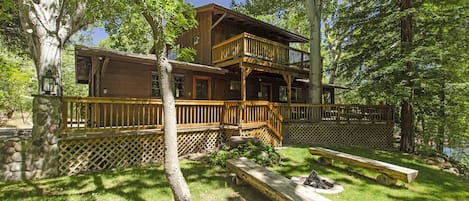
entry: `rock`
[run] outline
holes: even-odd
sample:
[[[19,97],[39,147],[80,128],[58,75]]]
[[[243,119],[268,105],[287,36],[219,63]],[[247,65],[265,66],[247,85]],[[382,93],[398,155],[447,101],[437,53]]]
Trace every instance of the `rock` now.
[[[37,169],[42,169],[44,163],[44,159],[39,159],[32,164],[34,164],[34,168]]]
[[[14,162],[18,162],[22,161],[22,154],[19,152],[15,152],[11,157],[11,158]]]
[[[22,147],[21,143],[16,143],[16,145],[14,147],[15,151],[20,152],[22,151]]]
[[[53,154],[58,154],[59,152],[59,148],[58,144],[52,144],[54,145],[50,145],[49,150],[50,153]]]
[[[21,171],[22,167],[21,169],[21,163],[17,162],[13,163],[11,163],[9,164],[10,168],[11,173],[12,172],[16,172]]]
[[[2,166],[2,170],[5,171],[3,172],[10,171],[9,166],[8,164],[3,164]]]
[[[38,109],[43,112],[45,112],[49,111],[49,107],[47,105],[43,104],[42,104],[38,106]]]
[[[454,166],[449,162],[446,162],[440,165],[445,169],[448,169]]]
[[[52,145],[53,144],[57,144],[57,138],[54,134],[50,133],[47,134],[47,139],[48,143]]]
[[[28,171],[29,171],[33,170],[33,166],[31,162],[31,160],[25,160],[24,162],[25,166],[25,170]]]
[[[41,104],[48,104],[50,102],[49,99],[48,99],[44,97],[35,97],[36,99],[39,103],[39,104],[43,105]]]
[[[457,168],[451,167],[452,168],[444,169],[443,170],[443,171],[453,174],[457,176],[459,176],[459,170]]]
[[[4,179],[7,181],[13,181],[11,180],[13,176],[13,173],[10,171],[5,171],[3,174]]]
[[[440,157],[436,157],[436,161],[438,161],[440,163],[444,163],[447,161],[445,159]]]
[[[29,179],[28,180],[33,178],[33,174],[32,171],[26,171],[24,172],[25,178],[25,179]]]
[[[4,151],[8,154],[10,154],[10,155],[15,153],[16,151],[14,147],[9,147]]]
[[[18,181],[22,180],[22,172],[18,171],[19,172],[12,172],[12,177],[13,181]]]
[[[260,144],[260,140],[258,138],[251,136],[233,136],[229,138],[229,143],[230,147],[236,147],[242,144],[244,144],[248,142],[250,142],[255,145],[256,145]]]

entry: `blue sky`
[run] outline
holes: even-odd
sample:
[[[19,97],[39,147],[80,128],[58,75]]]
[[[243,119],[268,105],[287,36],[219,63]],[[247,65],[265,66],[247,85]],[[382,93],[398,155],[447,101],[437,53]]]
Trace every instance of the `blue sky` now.
[[[231,2],[231,0],[186,0],[186,2],[190,3],[195,7],[199,7],[207,4],[214,3],[225,7],[229,7]],[[108,35],[103,28],[97,28],[93,30],[93,36],[92,45],[97,45],[98,42],[106,37]],[[236,0],[236,2],[243,2],[246,0]]]

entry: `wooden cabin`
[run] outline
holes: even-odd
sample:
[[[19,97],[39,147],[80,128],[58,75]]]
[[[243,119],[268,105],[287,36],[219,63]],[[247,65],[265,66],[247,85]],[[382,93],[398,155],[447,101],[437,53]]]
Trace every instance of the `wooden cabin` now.
[[[289,43],[303,43],[308,42],[307,38],[215,4],[198,7],[196,16],[199,26],[183,34],[178,40],[179,47],[193,47],[197,52],[194,63],[188,63],[171,60],[174,70],[173,74],[174,96],[179,99],[210,100],[264,100],[272,102],[303,103],[308,100],[309,53],[289,47]],[[160,98],[158,80],[153,55],[141,55],[81,46],[76,46],[76,62],[77,82],[90,85],[89,97],[97,97]],[[325,86],[323,90],[330,97],[328,103],[333,103],[334,86]]]

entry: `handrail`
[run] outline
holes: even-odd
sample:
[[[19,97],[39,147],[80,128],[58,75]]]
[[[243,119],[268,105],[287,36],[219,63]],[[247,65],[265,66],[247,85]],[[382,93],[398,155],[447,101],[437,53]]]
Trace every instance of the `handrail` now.
[[[287,121],[299,121],[306,122],[311,121],[315,122],[320,121],[324,122],[331,121],[339,123],[383,123],[390,124],[393,122],[392,109],[389,105],[362,105],[354,104],[350,105],[340,104],[303,104],[295,103],[291,104],[273,103],[274,107],[278,109],[282,115],[286,117]]]
[[[217,44],[212,47],[212,64],[218,64],[224,62],[246,57],[250,59],[249,61],[264,61],[289,67],[304,69],[308,69],[310,60],[308,52],[296,49],[284,44],[244,32]]]
[[[188,128],[206,126],[239,126],[243,127],[260,126],[268,126],[273,133],[280,139],[282,138],[282,125],[283,121],[314,122],[357,123],[382,123],[391,124],[393,120],[392,108],[387,105],[356,105],[334,104],[308,104],[294,103],[290,104],[278,103],[273,103],[266,101],[234,101],[190,100],[176,100],[175,103],[178,128]],[[162,99],[123,98],[93,97],[62,97],[63,104],[62,108],[62,130],[67,133],[112,130],[157,129],[164,128]]]

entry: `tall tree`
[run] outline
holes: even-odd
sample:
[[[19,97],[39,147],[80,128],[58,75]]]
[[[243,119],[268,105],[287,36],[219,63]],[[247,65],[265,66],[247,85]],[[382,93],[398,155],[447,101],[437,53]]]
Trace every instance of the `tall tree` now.
[[[164,139],[165,153],[164,164],[166,176],[175,200],[191,200],[190,192],[179,166],[176,121],[176,115],[174,95],[171,89],[172,71],[172,67],[166,56],[166,51],[167,45],[173,45],[176,37],[184,31],[196,25],[195,12],[193,8],[182,0],[161,0],[157,1],[143,0],[134,0],[129,2],[123,2],[118,6],[117,15],[108,21],[107,29],[116,34],[114,39],[119,43],[119,39],[126,39],[131,37],[140,38],[149,38],[153,45],[155,52],[156,61],[155,66],[159,75],[160,85],[162,96],[164,115]]]
[[[309,91],[309,102],[315,104],[321,104],[322,74],[322,70],[321,43],[321,9],[321,0],[305,0],[306,10],[307,15],[309,20],[310,32],[310,56]]]
[[[414,100],[415,86],[414,82],[416,73],[414,69],[412,61],[406,60],[403,62],[405,66],[406,77],[403,80],[408,88],[409,92],[408,96],[403,98],[401,102],[401,131],[400,150],[404,152],[413,153],[415,150],[415,123]],[[401,0],[400,7],[401,11],[405,14],[401,18],[401,50],[402,58],[411,53],[413,46],[413,22],[412,13],[408,12],[412,7],[412,0]]]

